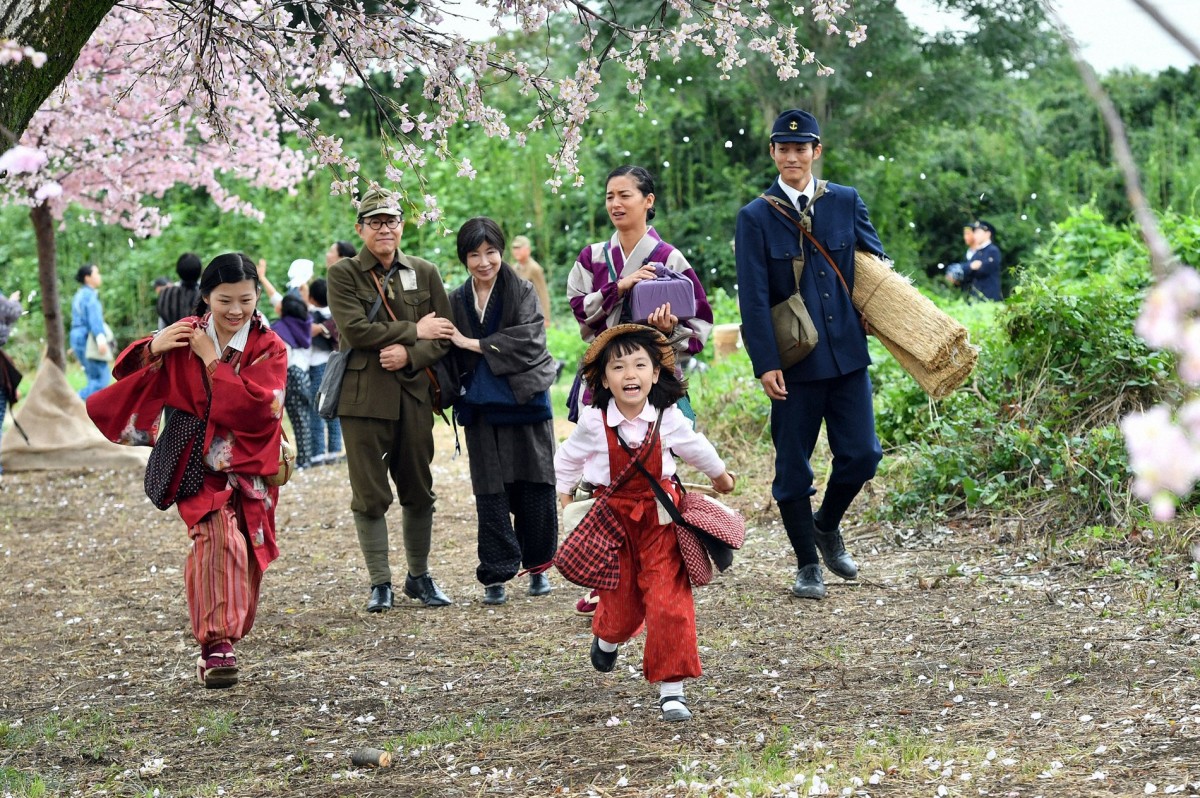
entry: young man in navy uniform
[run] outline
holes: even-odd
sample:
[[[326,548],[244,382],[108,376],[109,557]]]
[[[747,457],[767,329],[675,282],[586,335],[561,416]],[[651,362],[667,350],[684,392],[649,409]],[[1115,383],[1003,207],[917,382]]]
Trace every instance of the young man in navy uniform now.
[[[854,253],[860,249],[885,258],[883,247],[869,219],[867,208],[854,188],[815,179],[811,170],[822,151],[818,121],[804,110],[788,110],[774,122],[769,149],[780,176],[766,191],[782,208],[759,196],[741,209],[737,218],[735,245],[743,339],[755,372],[771,402],[771,428],[776,457],[772,492],[797,558],[798,569],[792,592],[796,597],[821,599],[827,595],[817,550],[831,572],[845,579],[857,578],[857,565],[844,547],[839,523],[854,498],[875,473],[882,454],[874,426],[868,350],[863,323],[850,298],[854,283]],[[816,349],[785,371],[776,345],[770,310],[797,290],[798,257],[804,259],[798,287],[818,334]],[[823,420],[834,459],[820,508],[814,516],[809,498],[816,492],[810,462]],[[802,224],[825,250],[824,254],[796,224]]]
[[[981,296],[987,300],[999,302],[1003,301],[1001,286],[1001,252],[993,241],[994,229],[990,223],[978,219],[972,225],[974,234],[972,255],[968,259],[968,269],[965,276],[964,289],[974,296]]]

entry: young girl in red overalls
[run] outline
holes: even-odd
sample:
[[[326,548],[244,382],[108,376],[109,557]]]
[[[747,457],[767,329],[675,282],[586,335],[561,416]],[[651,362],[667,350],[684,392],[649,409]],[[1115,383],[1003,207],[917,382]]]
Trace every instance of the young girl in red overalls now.
[[[674,352],[661,332],[639,324],[621,324],[604,331],[592,343],[583,357],[583,373],[593,396],[592,405],[582,410],[578,425],[556,453],[555,466],[560,503],[567,506],[580,479],[595,486],[605,486],[624,470],[633,455],[641,456],[642,465],[676,500],[680,496],[673,482],[676,455],[709,477],[716,491],[729,493],[735,482],[708,439],[696,431],[675,404],[687,388],[674,374]],[[600,591],[600,602],[593,618],[592,665],[601,672],[613,671],[620,645],[646,627],[643,672],[648,681],[660,683],[660,706],[664,721],[683,721],[692,717],[683,694],[683,679],[701,676],[692,591],[672,521],[659,507],[648,479],[636,470],[608,495],[608,502],[622,522],[625,534],[618,552],[620,579],[616,589]]]

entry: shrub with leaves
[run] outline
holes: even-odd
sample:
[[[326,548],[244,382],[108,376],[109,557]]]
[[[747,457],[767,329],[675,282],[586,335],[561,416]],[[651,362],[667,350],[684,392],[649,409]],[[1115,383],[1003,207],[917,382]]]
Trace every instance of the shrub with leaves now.
[[[942,515],[964,508],[1036,515],[1049,528],[1087,523],[1120,523],[1127,519],[1130,474],[1117,425],[1122,415],[1173,395],[1172,356],[1151,349],[1133,330],[1149,281],[1146,251],[1130,231],[1108,226],[1094,209],[1085,207],[1057,226],[1052,240],[1036,252],[1016,289],[1004,307],[967,306],[957,303],[947,307],[972,330],[972,340],[981,347],[980,362],[971,384],[939,404],[930,403],[890,360],[879,361],[874,372],[880,435],[889,448],[886,514],[902,517]]]

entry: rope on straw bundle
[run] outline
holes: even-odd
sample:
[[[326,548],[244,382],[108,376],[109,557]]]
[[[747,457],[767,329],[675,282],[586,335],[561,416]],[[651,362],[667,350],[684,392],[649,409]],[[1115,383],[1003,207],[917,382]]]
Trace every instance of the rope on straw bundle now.
[[[855,306],[865,317],[871,331],[932,399],[943,399],[965,382],[978,361],[978,349],[969,343],[968,330],[921,293],[905,278],[876,256],[863,252],[855,252],[855,285],[852,298]]]
[[[931,372],[953,366],[958,352],[968,345],[968,334],[966,329],[922,294],[905,278],[876,256],[861,251],[855,253],[855,283],[852,302],[867,318],[873,331],[901,344],[909,355]]]

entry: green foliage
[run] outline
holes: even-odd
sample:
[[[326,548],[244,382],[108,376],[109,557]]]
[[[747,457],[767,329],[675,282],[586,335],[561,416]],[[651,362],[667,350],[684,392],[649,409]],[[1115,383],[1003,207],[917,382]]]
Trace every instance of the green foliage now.
[[[1036,506],[1049,511],[1038,514],[1061,526],[1098,521],[1121,523],[1127,511],[1130,474],[1118,422],[1126,413],[1172,396],[1171,357],[1149,349],[1132,331],[1149,279],[1146,251],[1132,231],[1106,224],[1093,206],[1084,208],[1055,227],[1047,244],[1035,253],[1022,281],[1005,306],[948,303],[945,309],[965,323],[982,352],[971,386],[934,405],[889,357],[873,366],[879,433],[891,455],[886,462],[890,487],[885,514],[901,517],[941,515],[960,509],[994,510]],[[1163,227],[1183,251],[1195,248],[1196,220],[1165,216]]]

